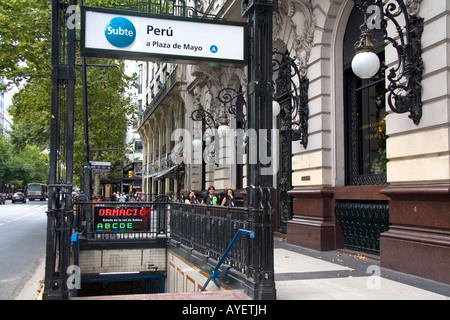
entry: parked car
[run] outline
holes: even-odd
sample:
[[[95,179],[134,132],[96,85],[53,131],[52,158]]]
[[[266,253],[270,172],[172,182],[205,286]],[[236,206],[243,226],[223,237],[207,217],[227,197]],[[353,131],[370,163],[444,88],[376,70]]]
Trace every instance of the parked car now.
[[[17,192],[16,194],[15,192],[12,198],[12,203],[19,202],[21,202],[26,203],[26,199],[25,194],[21,192]]]
[[[6,195],[2,193],[0,193],[0,204],[5,204],[6,199]]]

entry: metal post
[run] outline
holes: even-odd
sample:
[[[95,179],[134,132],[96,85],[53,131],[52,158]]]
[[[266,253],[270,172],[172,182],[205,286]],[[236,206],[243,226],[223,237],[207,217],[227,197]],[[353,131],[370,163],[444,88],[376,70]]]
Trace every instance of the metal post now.
[[[242,0],[242,14],[247,17],[249,37],[248,82],[248,129],[255,130],[258,141],[249,141],[249,153],[260,156],[258,148],[264,147],[270,157],[272,129],[272,94],[273,90],[272,75],[272,22],[273,8],[278,5],[278,0]],[[263,300],[270,300],[276,298],[275,289],[273,259],[273,230],[270,222],[272,218],[271,210],[272,182],[272,175],[261,174],[261,170],[269,167],[272,163],[262,164],[259,158],[257,162],[247,164],[248,187],[247,192],[247,204],[252,225],[251,229],[255,231],[255,242],[260,248],[253,248],[253,256],[254,288],[257,298]]]
[[[89,134],[88,117],[89,117],[88,110],[87,83],[86,59],[83,55],[82,60],[82,77],[83,99],[83,110],[84,132],[84,162],[82,166],[82,184],[83,188],[82,190],[86,204],[84,209],[85,213],[87,236],[90,237],[92,232],[91,233],[91,228],[92,212],[91,207],[89,203],[91,199],[91,175],[89,158],[90,158]]]
[[[47,216],[47,234],[46,257],[45,284],[43,299],[50,300],[68,299],[69,295],[66,281],[68,277],[66,270],[68,266],[70,257],[70,230],[73,213],[71,195],[73,175],[73,144],[75,80],[75,29],[67,29],[65,20],[68,6],[77,4],[76,0],[65,2],[57,0],[52,0],[52,40],[51,119],[49,185],[49,196]],[[63,171],[58,165],[61,160],[67,168]],[[64,130],[63,139],[61,139],[61,124],[64,124]],[[61,117],[60,111],[64,111],[65,117]]]

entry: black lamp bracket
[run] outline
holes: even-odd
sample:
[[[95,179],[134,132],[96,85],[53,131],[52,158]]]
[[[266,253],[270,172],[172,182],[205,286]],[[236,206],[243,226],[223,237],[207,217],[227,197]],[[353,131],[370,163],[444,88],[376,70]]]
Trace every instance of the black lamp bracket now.
[[[422,86],[421,82],[424,68],[422,57],[421,38],[423,32],[424,24],[423,18],[417,16],[418,7],[420,1],[408,1],[408,7],[404,0],[396,0],[383,5],[384,0],[353,0],[356,6],[366,15],[374,8],[379,8],[376,10],[380,15],[371,15],[375,19],[379,19],[379,23],[375,23],[371,24],[372,28],[379,27],[383,33],[383,39],[393,45],[397,52],[398,58],[398,62],[397,66],[389,69],[387,77],[389,83],[387,88],[388,92],[387,102],[393,112],[402,114],[408,112],[410,113],[409,117],[413,120],[414,124],[419,125],[422,115]],[[394,37],[389,35],[387,29],[389,20],[393,23],[398,35]],[[399,20],[404,21],[404,28],[399,22]]]

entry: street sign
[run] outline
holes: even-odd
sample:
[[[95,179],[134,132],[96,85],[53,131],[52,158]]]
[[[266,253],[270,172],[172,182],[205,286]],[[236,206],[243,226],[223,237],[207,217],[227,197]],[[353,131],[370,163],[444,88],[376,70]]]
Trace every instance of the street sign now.
[[[90,161],[90,168],[91,172],[100,173],[109,173],[110,171],[111,164],[112,163],[108,162]]]
[[[162,61],[167,62],[216,65],[245,66],[247,61],[247,33],[246,24],[234,22],[155,15],[144,13],[101,8],[81,7],[81,53],[86,56],[98,56],[123,59]]]

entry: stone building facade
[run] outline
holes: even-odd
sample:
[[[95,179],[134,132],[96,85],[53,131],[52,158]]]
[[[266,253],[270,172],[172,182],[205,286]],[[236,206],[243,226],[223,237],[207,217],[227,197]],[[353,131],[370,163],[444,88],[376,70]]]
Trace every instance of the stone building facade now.
[[[281,132],[273,142],[273,152],[276,169],[273,173],[273,186],[276,190],[275,231],[290,243],[318,250],[350,249],[380,255],[381,266],[450,284],[447,268],[450,262],[450,124],[448,56],[450,38],[448,24],[450,0],[416,0],[404,1],[411,15],[423,17],[424,23],[421,45],[423,65],[421,99],[423,107],[420,121],[416,125],[407,113],[399,114],[392,111],[387,102],[388,70],[396,66],[398,57],[391,43],[384,46],[380,33],[372,32],[378,43],[376,51],[386,72],[377,74],[370,80],[361,80],[352,73],[351,64],[355,51],[354,43],[359,39],[363,15],[352,0],[279,0],[273,14],[273,46],[278,52],[287,53],[295,62],[298,69],[298,79],[307,79],[307,90],[302,93],[308,112],[303,116],[307,125],[307,144],[291,140],[287,148],[281,141]],[[225,108],[218,98],[222,89],[231,88],[234,95],[246,96],[247,68],[140,62],[142,69],[141,79],[145,85],[140,97],[144,111],[139,121],[138,131],[143,142],[143,192],[150,198],[170,191],[179,196],[191,189],[201,194],[211,184],[218,190],[231,188],[245,195],[247,154],[244,140],[243,153],[231,152],[229,148],[241,148],[239,144],[227,144],[225,138],[214,139],[214,160],[198,162],[192,142],[200,132],[204,135],[204,147],[213,139],[205,133],[205,123],[193,120],[192,113],[200,108],[209,112],[218,124]],[[217,1],[199,1],[201,11],[232,21],[244,22],[240,1],[221,0]],[[231,129],[245,129],[245,124],[234,114],[225,111]],[[280,117],[273,119],[274,128],[281,129]],[[396,30],[389,23],[388,34],[396,37]],[[203,161],[211,155],[211,150],[204,148]],[[274,72],[275,93],[278,72]],[[241,115],[245,121],[245,103]],[[274,94],[274,100],[281,98]]]

